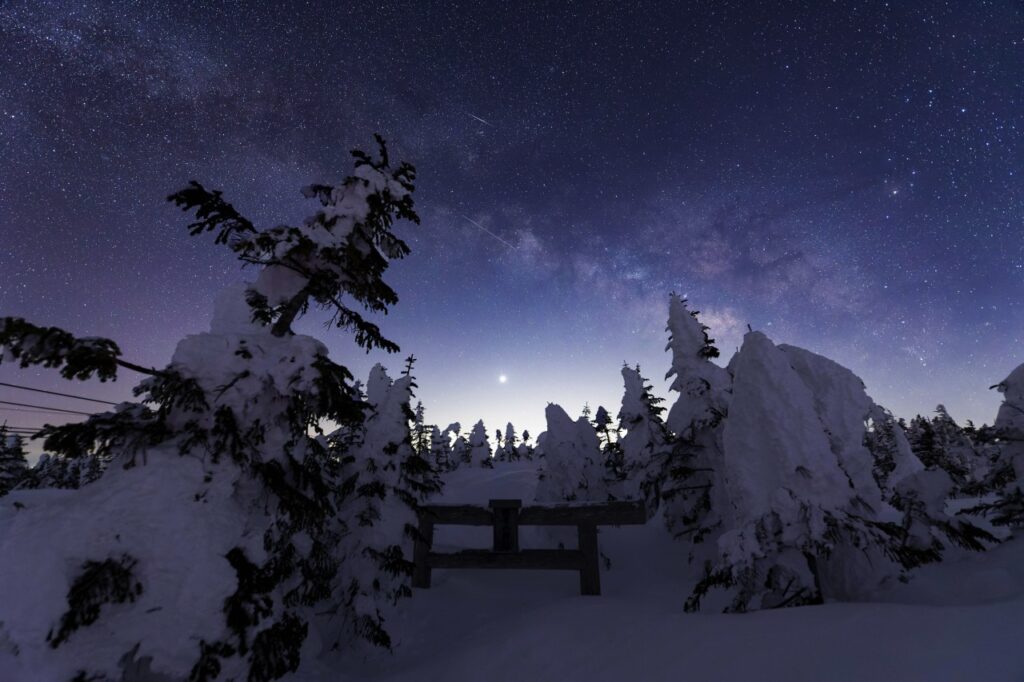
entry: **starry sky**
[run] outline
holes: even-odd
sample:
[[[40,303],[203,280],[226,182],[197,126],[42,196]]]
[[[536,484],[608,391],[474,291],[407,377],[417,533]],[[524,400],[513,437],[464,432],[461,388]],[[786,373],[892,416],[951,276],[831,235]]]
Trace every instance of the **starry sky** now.
[[[872,396],[900,416],[929,412],[941,401],[959,421],[991,422],[1000,398],[988,389],[1024,359],[1024,144],[1024,6],[1019,1],[502,3],[402,3],[0,2],[0,313],[116,339],[132,361],[163,366],[181,336],[207,329],[213,295],[244,276],[228,251],[186,234],[186,218],[163,199],[192,178],[224,190],[228,199],[260,226],[299,221],[314,209],[298,192],[307,183],[338,181],[351,169],[348,149],[371,146],[374,131],[420,171],[416,199],[423,225],[399,227],[414,253],[388,271],[401,303],[379,324],[403,348],[400,357],[364,353],[314,319],[303,326],[329,343],[333,357],[363,376],[377,360],[399,372],[405,354],[416,354],[419,391],[431,423],[486,421],[491,432],[509,421],[538,433],[548,400],[577,415],[585,402],[618,408],[622,362],[637,363],[664,393],[667,296],[672,290],[688,296],[728,360],[748,326],[828,356],[860,374]],[[0,380],[115,400],[129,397],[134,377],[111,384],[67,385],[50,373],[4,367]],[[0,419],[22,427],[75,418],[1,406]],[[0,399],[90,410],[81,403],[0,388]]]

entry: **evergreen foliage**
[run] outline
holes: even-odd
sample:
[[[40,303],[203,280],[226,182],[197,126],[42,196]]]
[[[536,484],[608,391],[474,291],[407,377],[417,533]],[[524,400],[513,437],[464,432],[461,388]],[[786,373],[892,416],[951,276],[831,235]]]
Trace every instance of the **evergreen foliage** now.
[[[47,640],[54,649],[64,643],[77,630],[94,622],[100,617],[102,607],[107,604],[115,604],[134,601],[142,593],[143,587],[134,577],[133,570],[138,561],[126,554],[115,560],[111,558],[101,561],[87,561],[73,582],[67,595],[68,610],[63,614],[56,632],[51,630],[47,636]]]

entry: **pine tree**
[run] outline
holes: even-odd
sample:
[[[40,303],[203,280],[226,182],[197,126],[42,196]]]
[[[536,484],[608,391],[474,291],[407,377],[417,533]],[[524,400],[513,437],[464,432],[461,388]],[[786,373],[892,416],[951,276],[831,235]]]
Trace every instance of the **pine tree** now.
[[[302,225],[259,229],[216,192],[194,182],[168,199],[196,216],[189,234],[215,233],[215,244],[227,247],[242,264],[257,268],[255,281],[218,298],[210,332],[182,339],[169,366],[160,370],[125,361],[117,344],[110,339],[76,337],[61,329],[34,325],[19,318],[0,318],[0,350],[23,366],[53,367],[66,378],[112,380],[125,368],[148,376],[135,390],[141,402],[123,405],[78,424],[43,429],[46,450],[69,457],[98,455],[123,468],[145,466],[148,458],[190,454],[204,457],[212,476],[232,476],[238,491],[254,491],[248,511],[254,529],[264,528],[260,556],[248,556],[241,543],[225,557],[237,576],[236,590],[224,603],[224,628],[219,640],[198,642],[191,680],[211,680],[227,665],[230,677],[271,680],[294,670],[316,606],[326,603],[341,611],[339,640],[354,635],[386,647],[391,642],[381,622],[388,600],[359,594],[381,592],[366,585],[388,580],[387,570],[407,567],[407,558],[391,555],[376,574],[352,570],[376,545],[357,545],[366,535],[345,530],[378,520],[346,516],[360,498],[377,498],[382,494],[376,480],[362,480],[345,437],[333,441],[320,436],[321,423],[329,421],[358,434],[367,408],[345,367],[330,360],[324,345],[292,330],[295,321],[315,306],[328,311],[332,325],[352,332],[359,347],[396,352],[399,347],[358,311],[386,312],[398,298],[383,276],[391,261],[408,256],[409,247],[391,231],[395,220],[419,221],[411,199],[416,171],[407,163],[392,167],[384,141],[378,137],[378,156],[354,150],[355,172],[337,185],[312,185],[303,191],[321,207]],[[410,508],[415,498],[396,494],[401,485],[415,486],[417,472],[406,470],[407,457],[398,465],[398,483],[382,493]]]
[[[15,488],[27,478],[29,471],[21,437],[8,431],[6,424],[1,424],[0,429],[0,496],[4,495]]]

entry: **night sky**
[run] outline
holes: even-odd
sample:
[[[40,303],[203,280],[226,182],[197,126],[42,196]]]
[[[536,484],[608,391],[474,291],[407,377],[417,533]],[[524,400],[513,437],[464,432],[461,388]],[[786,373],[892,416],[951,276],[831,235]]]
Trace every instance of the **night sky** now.
[[[837,360],[862,376],[872,397],[904,417],[945,404],[955,419],[991,423],[1000,398],[990,387],[1024,359],[1024,144],[1024,6],[1019,2],[815,2],[740,2],[577,4],[286,3],[290,9],[218,3],[0,2],[0,313],[116,339],[129,360],[163,366],[181,336],[207,328],[213,295],[244,275],[228,250],[186,235],[186,217],[163,199],[192,178],[219,189],[260,226],[299,221],[315,208],[298,193],[305,183],[337,181],[350,171],[349,148],[370,148],[376,131],[420,171],[416,199],[423,225],[399,227],[414,253],[388,271],[401,303],[379,324],[403,348],[400,356],[366,355],[313,319],[303,329],[324,338],[336,359],[363,376],[376,360],[399,372],[404,355],[415,352],[420,391],[430,422],[486,420],[491,433],[508,420],[537,434],[548,400],[577,415],[584,402],[619,407],[622,362],[636,363],[664,391],[667,295],[688,294],[728,360],[749,324],[778,342],[799,345]],[[136,376],[111,384],[69,385],[49,372],[2,367],[0,380],[112,399],[128,398]],[[0,388],[0,399],[85,409],[88,405]],[[2,408],[0,419],[24,427],[63,417]]]

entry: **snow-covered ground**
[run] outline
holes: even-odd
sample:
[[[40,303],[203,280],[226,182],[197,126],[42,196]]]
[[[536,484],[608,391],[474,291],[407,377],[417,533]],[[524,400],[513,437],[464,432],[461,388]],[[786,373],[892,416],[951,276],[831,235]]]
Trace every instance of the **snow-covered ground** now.
[[[647,525],[602,529],[599,545],[612,564],[602,575],[602,597],[580,597],[577,574],[570,572],[436,570],[431,589],[417,591],[387,623],[396,640],[395,652],[327,657],[304,663],[295,680],[437,681],[700,680],[1024,680],[1024,540],[1011,541],[985,554],[968,554],[919,570],[911,583],[894,585],[879,593],[872,603],[833,604],[735,615],[683,613],[683,602],[690,589],[683,545],[672,541],[657,518]],[[533,462],[497,465],[494,470],[463,468],[450,475],[443,502],[481,502],[498,497],[532,498],[536,481]],[[437,532],[438,548],[487,547],[490,529],[445,527]],[[539,528],[523,528],[524,546],[550,544]]]

